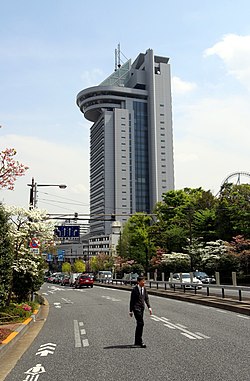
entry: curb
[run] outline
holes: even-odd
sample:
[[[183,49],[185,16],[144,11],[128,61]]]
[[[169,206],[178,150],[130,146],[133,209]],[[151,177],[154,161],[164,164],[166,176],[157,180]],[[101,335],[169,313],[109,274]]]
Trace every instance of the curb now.
[[[7,349],[8,349],[27,331],[28,327],[36,321],[36,317],[37,317],[41,309],[41,307],[39,307],[39,309],[34,311],[33,314],[22,323],[20,325],[16,330],[11,333],[10,334],[9,336],[0,343],[0,357],[5,353]]]

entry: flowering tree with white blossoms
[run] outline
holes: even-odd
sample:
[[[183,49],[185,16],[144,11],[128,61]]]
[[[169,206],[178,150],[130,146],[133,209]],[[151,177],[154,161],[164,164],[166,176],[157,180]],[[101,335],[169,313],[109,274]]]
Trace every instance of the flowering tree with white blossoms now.
[[[14,188],[14,184],[18,176],[23,176],[28,168],[28,167],[20,163],[16,160],[14,158],[17,152],[14,148],[6,148],[6,149],[0,152],[0,189],[7,188],[5,189],[13,190]]]
[[[27,209],[14,206],[4,206],[8,214],[10,223],[10,232],[13,248],[13,258],[14,258],[12,266],[12,286],[10,290],[8,300],[10,301],[12,292],[14,292],[21,301],[31,292],[36,291],[40,288],[42,281],[43,266],[44,262],[41,254],[34,254],[30,247],[30,242],[35,241],[39,244],[40,253],[49,245],[50,245],[54,235],[54,222],[48,219],[46,211],[37,209],[27,210]]]

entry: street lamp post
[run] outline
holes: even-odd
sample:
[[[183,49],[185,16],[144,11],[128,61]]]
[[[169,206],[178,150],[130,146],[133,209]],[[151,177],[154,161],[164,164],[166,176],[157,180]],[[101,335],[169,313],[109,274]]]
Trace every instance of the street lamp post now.
[[[31,184],[26,184],[31,187],[30,190],[30,194],[29,209],[37,208],[37,195],[38,191],[37,188],[40,187],[59,187],[60,189],[64,189],[68,186],[64,184],[37,184],[34,180],[34,178],[32,178],[32,180]]]

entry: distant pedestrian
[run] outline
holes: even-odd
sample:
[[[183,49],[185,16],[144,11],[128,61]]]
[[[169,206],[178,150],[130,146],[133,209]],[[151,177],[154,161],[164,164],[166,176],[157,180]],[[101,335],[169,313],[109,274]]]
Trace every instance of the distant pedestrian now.
[[[150,306],[149,299],[147,291],[145,287],[145,279],[142,275],[137,278],[137,285],[133,288],[131,293],[130,302],[129,314],[132,318],[133,312],[137,323],[135,333],[135,340],[134,345],[142,348],[146,348],[146,344],[144,344],[142,338],[144,323],[143,314],[144,316],[145,303],[148,308],[151,316],[152,314],[152,309]]]

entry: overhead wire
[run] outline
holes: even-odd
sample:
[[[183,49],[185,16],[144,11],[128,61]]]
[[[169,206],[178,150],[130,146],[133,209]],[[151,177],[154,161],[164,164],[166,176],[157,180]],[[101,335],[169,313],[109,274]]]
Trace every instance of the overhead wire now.
[[[72,201],[74,202],[78,202],[72,199],[61,196],[60,196],[46,192],[41,192],[39,189],[39,193],[41,193],[47,195],[48,195],[59,198],[66,200]],[[88,206],[89,206],[89,203],[80,203],[79,201],[79,205]]]
[[[72,212],[76,211],[74,209],[70,209],[66,207],[64,207],[50,203],[50,202],[43,201],[42,199],[39,199],[39,203],[41,201],[42,203],[48,205],[62,209],[64,209]]]

